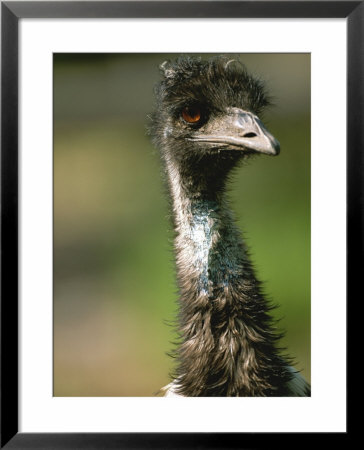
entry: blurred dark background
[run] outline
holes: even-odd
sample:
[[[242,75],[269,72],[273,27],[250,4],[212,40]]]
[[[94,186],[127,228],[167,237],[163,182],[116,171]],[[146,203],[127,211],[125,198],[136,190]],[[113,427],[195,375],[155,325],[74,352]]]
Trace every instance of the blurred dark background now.
[[[159,77],[158,65],[162,62],[177,55],[157,54],[54,54],[54,396],[151,396],[169,381],[168,375],[175,363],[166,353],[172,349],[175,332],[167,323],[175,318],[177,300],[168,206],[161,177],[158,153],[151,145],[146,132],[147,116],[153,109],[153,87]],[[240,58],[250,70],[266,81],[276,105],[265,114],[264,122],[281,144],[281,153],[278,158],[259,157],[238,171],[231,187],[232,204],[251,251],[259,278],[265,282],[266,293],[280,307],[274,312],[286,334],[283,344],[295,359],[297,368],[310,380],[310,54],[241,54]]]

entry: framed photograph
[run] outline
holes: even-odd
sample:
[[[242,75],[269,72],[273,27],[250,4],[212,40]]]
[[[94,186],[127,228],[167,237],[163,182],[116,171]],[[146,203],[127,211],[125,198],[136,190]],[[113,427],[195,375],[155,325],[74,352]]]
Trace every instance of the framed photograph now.
[[[1,446],[5,448],[236,448],[244,437],[244,447],[263,444],[265,439],[309,439],[310,433],[333,433],[347,437],[347,302],[362,271],[362,216],[363,28],[363,2],[188,2],[23,2],[1,2],[2,87],[1,152],[2,231],[1,246]]]

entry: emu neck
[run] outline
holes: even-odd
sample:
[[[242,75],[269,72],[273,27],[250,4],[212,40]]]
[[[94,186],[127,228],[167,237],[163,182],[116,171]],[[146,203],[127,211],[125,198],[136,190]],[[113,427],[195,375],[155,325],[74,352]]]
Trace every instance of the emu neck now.
[[[277,354],[274,344],[276,337],[271,327],[271,318],[267,313],[269,308],[261,292],[239,233],[226,202],[222,185],[216,190],[209,189],[209,180],[203,179],[203,172],[197,184],[191,178],[183,176],[177,165],[168,160],[166,165],[173,206],[177,274],[180,292],[179,310],[181,343],[176,352],[179,363],[177,370],[178,392],[186,396],[245,396],[284,395],[278,388],[286,375],[284,364]]]

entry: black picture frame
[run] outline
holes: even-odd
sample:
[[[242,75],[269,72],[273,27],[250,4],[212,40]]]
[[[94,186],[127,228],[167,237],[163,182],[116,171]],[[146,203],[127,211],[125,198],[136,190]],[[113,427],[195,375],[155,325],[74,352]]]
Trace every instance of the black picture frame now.
[[[284,443],[280,434],[232,433],[24,433],[18,433],[18,228],[18,49],[18,23],[21,18],[335,18],[346,18],[347,22],[347,272],[347,301],[357,295],[357,286],[363,274],[363,208],[364,188],[363,184],[364,102],[364,1],[192,1],[133,1],[39,2],[5,1],[1,3],[1,64],[2,68],[1,89],[1,316],[1,448],[23,449],[28,448],[60,449],[155,448],[255,448],[276,443],[292,445],[298,441],[295,434],[285,435]],[[338,433],[337,439],[348,437],[348,433]],[[299,438],[304,445],[309,433]]]

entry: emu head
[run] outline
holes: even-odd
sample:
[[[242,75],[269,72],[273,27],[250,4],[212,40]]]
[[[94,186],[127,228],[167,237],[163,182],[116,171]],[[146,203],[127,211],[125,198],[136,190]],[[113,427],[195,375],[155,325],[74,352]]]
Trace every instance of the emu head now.
[[[161,65],[162,79],[156,88],[157,105],[152,120],[151,132],[154,142],[160,149],[164,158],[177,163],[179,169],[195,176],[207,173],[212,177],[223,176],[242,159],[252,154],[262,153],[270,155],[278,155],[280,147],[278,141],[269,133],[259,118],[260,113],[270,103],[263,84],[248,73],[241,63],[225,56],[205,60],[195,57],[181,57],[173,62],[166,61]]]

